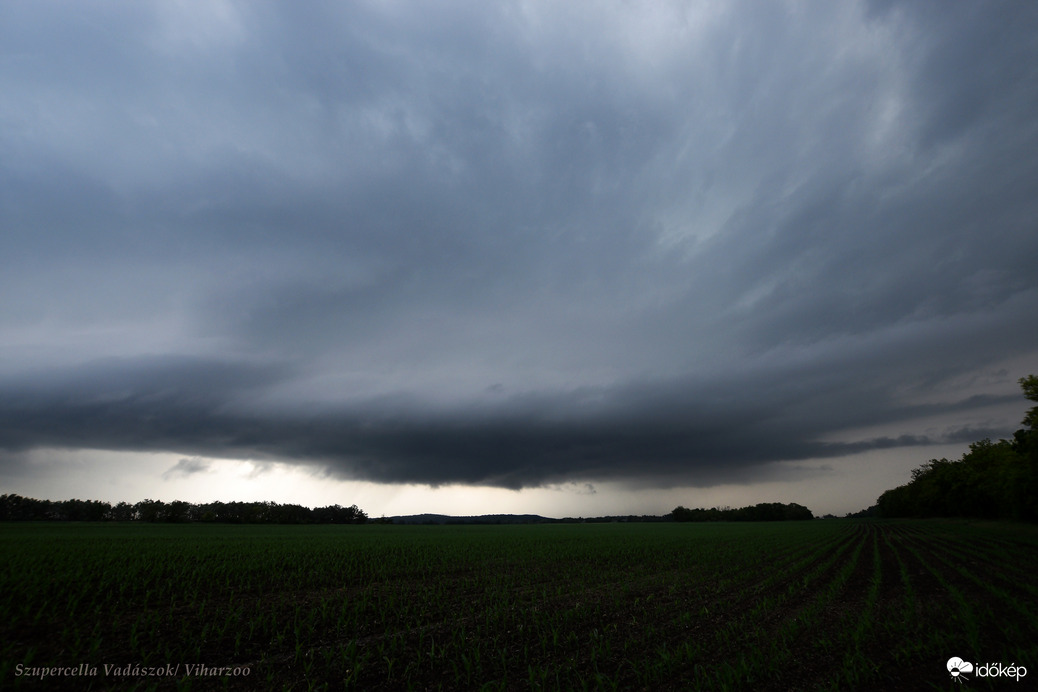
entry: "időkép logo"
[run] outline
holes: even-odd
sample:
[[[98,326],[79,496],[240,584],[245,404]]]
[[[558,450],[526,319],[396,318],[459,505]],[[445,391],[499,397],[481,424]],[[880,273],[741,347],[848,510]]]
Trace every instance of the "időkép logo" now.
[[[975,665],[958,657],[953,657],[947,660],[946,667],[953,680],[960,683],[970,679],[968,674],[983,678],[996,678],[1000,677],[1013,678],[1018,682],[1028,673],[1025,666],[1017,666],[1014,662],[1007,666],[1000,663],[988,663]]]

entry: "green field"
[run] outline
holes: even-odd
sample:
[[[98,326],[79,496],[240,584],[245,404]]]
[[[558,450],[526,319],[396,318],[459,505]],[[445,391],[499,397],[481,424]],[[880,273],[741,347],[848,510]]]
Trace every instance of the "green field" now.
[[[702,524],[585,524],[505,526],[257,526],[52,523],[0,525],[0,687],[7,689],[566,689],[834,689],[1024,689],[1038,679],[1038,533],[1030,526],[939,521],[816,520],[811,522]],[[1028,667],[1024,680],[970,675],[961,688],[944,667],[953,655],[974,662]]]

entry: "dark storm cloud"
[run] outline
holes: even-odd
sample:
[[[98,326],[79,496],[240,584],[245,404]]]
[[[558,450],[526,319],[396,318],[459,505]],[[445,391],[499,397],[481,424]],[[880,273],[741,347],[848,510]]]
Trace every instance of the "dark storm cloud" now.
[[[87,365],[82,372],[56,373],[55,385],[24,390],[24,384],[5,381],[0,406],[0,448],[15,451],[33,446],[157,451],[177,448],[198,455],[262,460],[287,459],[326,466],[332,474],[386,482],[473,483],[518,488],[577,478],[624,479],[635,475],[649,482],[675,481],[706,485],[732,479],[771,461],[842,455],[868,450],[975,439],[980,430],[948,430],[936,438],[922,436],[878,437],[856,442],[825,442],[818,439],[830,430],[968,410],[1019,398],[982,396],[943,404],[900,406],[886,398],[882,387],[868,386],[849,374],[834,382],[811,381],[811,375],[789,373],[735,377],[712,383],[675,382],[517,397],[491,410],[431,414],[416,402],[392,398],[334,410],[257,410],[246,403],[254,392],[278,376],[265,371],[209,362],[143,363]],[[199,460],[184,459],[163,475],[190,474],[206,468]],[[733,395],[731,387],[755,391],[757,396]],[[860,402],[848,407],[848,387]]]
[[[0,450],[55,447],[161,451],[318,464],[343,477],[430,483],[463,482],[519,487],[570,479],[680,478],[695,484],[752,478],[769,463],[1008,434],[1011,422],[961,418],[1013,398],[1014,374],[996,370],[1036,354],[1038,219],[1038,88],[1038,12],[1031,3],[969,4],[698,5],[457,4],[422,6],[213,2],[189,8],[142,4],[7,3],[0,14]],[[896,428],[856,439],[848,430]],[[907,421],[944,419],[923,431]]]

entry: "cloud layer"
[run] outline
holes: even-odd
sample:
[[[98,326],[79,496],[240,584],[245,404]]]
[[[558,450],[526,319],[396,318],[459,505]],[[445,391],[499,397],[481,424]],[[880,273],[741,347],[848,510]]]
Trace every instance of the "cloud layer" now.
[[[0,7],[0,446],[0,460],[39,447],[145,450],[317,464],[340,476],[391,482],[464,483],[520,487],[572,480],[610,479],[705,484],[752,478],[772,462],[1008,434],[1012,422],[986,418],[983,409],[1017,399],[1006,364],[1037,355],[1038,159],[1038,10],[1027,3],[949,7],[940,3],[722,4],[505,3],[436,5],[212,2],[202,5],[20,3]],[[948,423],[909,434],[907,421],[942,418]],[[849,430],[900,429],[857,440]]]

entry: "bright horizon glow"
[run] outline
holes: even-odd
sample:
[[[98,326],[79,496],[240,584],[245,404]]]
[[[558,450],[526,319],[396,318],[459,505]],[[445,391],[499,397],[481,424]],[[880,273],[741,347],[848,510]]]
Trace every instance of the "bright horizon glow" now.
[[[882,492],[910,481],[910,471],[931,458],[958,458],[969,449],[965,444],[914,448],[873,451],[840,459],[789,462],[774,470],[776,479],[789,474],[793,479],[764,481],[752,485],[724,484],[711,487],[640,488],[617,482],[574,482],[519,490],[451,484],[438,487],[415,484],[385,484],[334,479],[315,467],[226,459],[192,458],[166,453],[149,454],[92,450],[36,450],[27,461],[28,467],[61,469],[59,481],[27,477],[0,477],[3,492],[52,501],[76,499],[134,503],[146,499],[197,503],[270,501],[311,507],[355,504],[372,518],[424,514],[471,516],[494,514],[534,514],[553,518],[622,515],[665,515],[678,505],[689,507],[739,507],[765,502],[796,502],[809,508],[817,516],[831,514],[839,516],[870,507]],[[184,460],[206,467],[187,476],[176,470]],[[97,471],[107,469],[109,475],[99,476]]]

